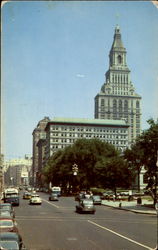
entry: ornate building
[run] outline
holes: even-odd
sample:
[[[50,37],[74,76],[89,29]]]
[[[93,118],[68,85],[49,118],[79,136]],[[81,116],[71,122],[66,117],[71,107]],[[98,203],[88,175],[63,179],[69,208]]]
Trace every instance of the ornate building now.
[[[141,132],[141,96],[136,93],[133,85],[130,78],[130,71],[127,65],[126,60],[126,50],[123,44],[121,39],[121,35],[119,26],[116,26],[115,31],[113,43],[109,55],[109,68],[105,75],[105,82],[101,88],[101,92],[96,95],[95,100],[95,118],[100,119],[105,119],[118,120],[125,119],[129,126],[128,135],[129,133],[129,143],[130,145]]]
[[[50,120],[49,117],[45,117],[45,118],[39,121],[36,128],[34,129],[32,134],[33,136],[33,144],[32,161],[33,161],[32,164],[32,183],[30,184],[35,185],[36,183],[36,181],[38,176],[39,168],[40,168],[38,158],[39,160],[39,150],[37,144],[40,139],[45,138],[45,128],[49,120]]]

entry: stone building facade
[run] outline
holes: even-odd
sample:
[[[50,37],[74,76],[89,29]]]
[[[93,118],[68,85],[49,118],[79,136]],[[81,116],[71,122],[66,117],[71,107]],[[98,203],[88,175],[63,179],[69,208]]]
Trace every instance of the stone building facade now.
[[[71,145],[78,139],[84,138],[87,139],[97,138],[103,141],[108,142],[113,145],[118,149],[122,151],[128,147],[128,129],[129,125],[123,120],[107,120],[97,119],[65,118],[55,118],[48,122],[45,129],[46,133],[45,156],[45,163],[53,153],[60,149],[62,149],[67,146]]]
[[[32,136],[33,134],[33,141],[32,158],[32,179],[31,183],[32,185],[36,185],[36,180],[38,175],[39,169],[39,149],[37,145],[37,144],[41,138],[45,137],[45,128],[49,120],[50,120],[49,117],[45,117],[45,118],[39,121],[36,127],[33,131]]]

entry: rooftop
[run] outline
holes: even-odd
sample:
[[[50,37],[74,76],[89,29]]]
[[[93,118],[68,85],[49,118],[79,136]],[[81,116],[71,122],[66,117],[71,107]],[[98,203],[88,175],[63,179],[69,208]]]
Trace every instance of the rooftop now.
[[[102,119],[96,119],[80,118],[68,118],[58,117],[54,117],[53,119],[48,122],[49,123],[75,123],[73,124],[78,123],[82,124],[103,125],[107,125],[120,126],[124,126],[128,127],[129,126],[126,122],[125,120],[118,120]]]

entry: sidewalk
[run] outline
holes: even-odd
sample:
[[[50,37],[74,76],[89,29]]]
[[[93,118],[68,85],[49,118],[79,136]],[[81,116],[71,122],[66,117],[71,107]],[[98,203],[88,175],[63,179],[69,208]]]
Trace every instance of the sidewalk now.
[[[151,202],[142,199],[142,204],[140,205],[137,204],[137,201],[114,201],[102,200],[102,205],[103,205],[111,207],[118,209],[120,209],[130,211],[137,213],[148,214],[153,215],[157,215],[157,213],[155,209],[151,207],[148,206],[151,205]]]

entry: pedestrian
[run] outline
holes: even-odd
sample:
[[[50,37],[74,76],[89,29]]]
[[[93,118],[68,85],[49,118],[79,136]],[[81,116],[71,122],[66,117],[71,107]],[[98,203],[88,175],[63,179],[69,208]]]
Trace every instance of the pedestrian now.
[[[116,197],[114,193],[113,195],[113,200],[114,202]]]

